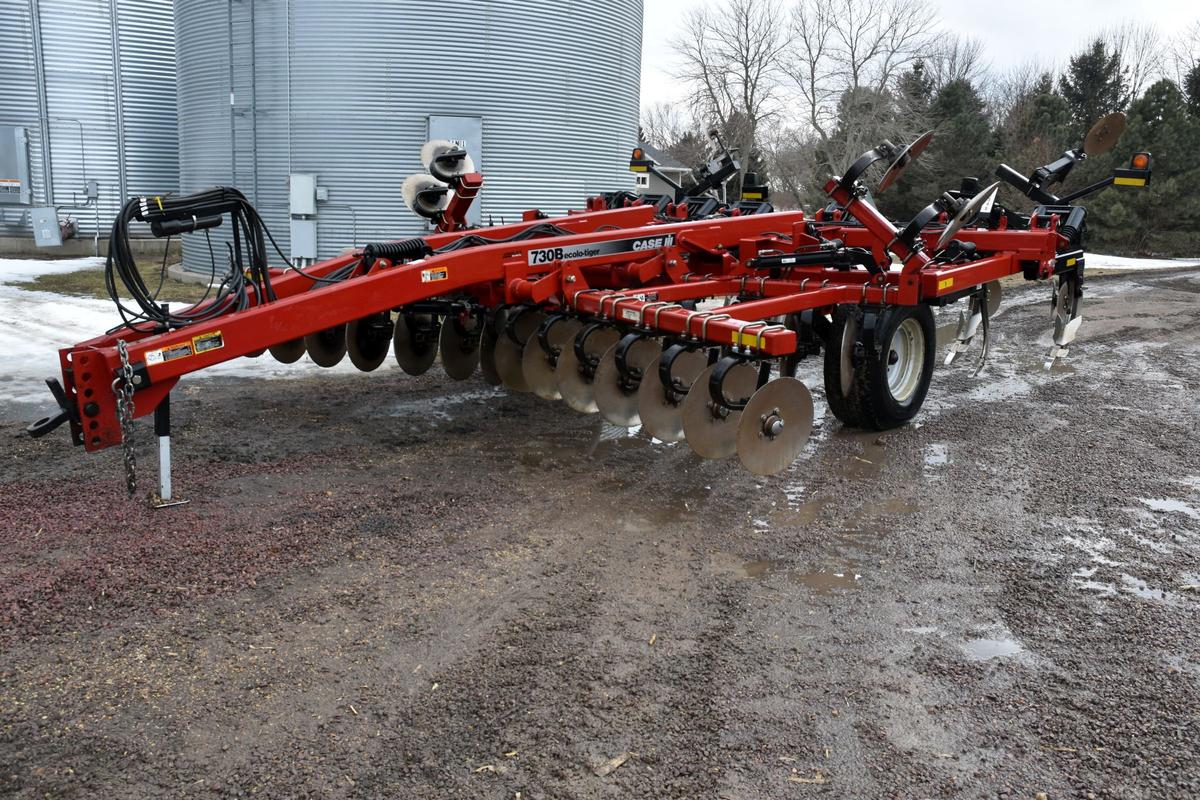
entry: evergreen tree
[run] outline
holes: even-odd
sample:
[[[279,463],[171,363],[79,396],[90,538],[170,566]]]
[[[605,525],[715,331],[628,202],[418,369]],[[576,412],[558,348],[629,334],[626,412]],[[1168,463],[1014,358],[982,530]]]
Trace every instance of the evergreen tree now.
[[[1035,84],[1026,92],[1014,100],[999,125],[998,134],[999,153],[996,162],[1007,164],[1027,176],[1037,167],[1053,161],[1065,150],[1077,144],[1072,142],[1072,123],[1070,111],[1065,100],[1054,91],[1054,82],[1050,73],[1043,73]],[[1003,202],[1016,208],[1024,207],[1029,202],[1005,185]]]
[[[1072,132],[1079,144],[1092,125],[1106,114],[1123,109],[1127,104],[1127,85],[1119,51],[1109,51],[1103,39],[1097,38],[1087,49],[1071,58],[1067,71],[1059,80],[1059,89],[1069,108],[1073,122]]]
[[[934,176],[929,165],[932,154],[923,156],[909,166],[903,177],[884,195],[876,199],[880,209],[889,216],[898,220],[907,220],[938,196],[941,190],[933,190]],[[918,61],[898,79],[896,91],[898,114],[910,121],[917,129],[928,130],[934,126],[929,114],[935,92],[933,82],[926,70],[924,62]],[[941,144],[935,139],[934,149]]]
[[[1145,255],[1178,254],[1194,255],[1200,251],[1200,197],[1194,190],[1200,180],[1200,118],[1188,113],[1187,101],[1174,82],[1164,79],[1153,85],[1130,109],[1127,127],[1113,156],[1119,165],[1127,164],[1131,153],[1145,151],[1153,153],[1153,175],[1151,185],[1144,189],[1110,188],[1087,204],[1091,247]]]
[[[983,100],[969,81],[960,79],[948,83],[939,90],[930,108],[929,115],[936,133],[936,149],[931,148],[931,158],[926,165],[930,173],[930,182],[925,190],[926,204],[947,190],[959,188],[964,178],[970,177],[985,181],[995,168],[997,152],[997,143]]]
[[[1184,81],[1184,89],[1186,96],[1189,109],[1192,114],[1196,116],[1200,116],[1200,63],[1196,63],[1186,75]]]

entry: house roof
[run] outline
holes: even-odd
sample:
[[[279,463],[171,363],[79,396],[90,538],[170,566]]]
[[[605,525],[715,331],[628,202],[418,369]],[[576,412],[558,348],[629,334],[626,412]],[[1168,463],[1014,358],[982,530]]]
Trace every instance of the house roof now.
[[[644,152],[648,156],[662,169],[667,171],[684,172],[691,172],[690,168],[680,162],[668,153],[643,142],[639,142],[639,146]]]

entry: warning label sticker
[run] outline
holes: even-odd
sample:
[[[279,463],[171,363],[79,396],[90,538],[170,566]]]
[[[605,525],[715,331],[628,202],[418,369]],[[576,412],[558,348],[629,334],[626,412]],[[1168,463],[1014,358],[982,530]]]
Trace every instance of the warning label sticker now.
[[[654,250],[675,245],[675,234],[643,237],[583,244],[565,247],[548,247],[528,251],[528,265],[535,266],[557,262],[591,258],[622,253]]]
[[[436,282],[448,279],[448,269],[445,267],[426,269],[421,271],[421,280],[423,283]]]
[[[224,346],[221,331],[215,331],[208,333],[199,335],[192,339],[192,346],[196,354],[214,350],[220,349]]]
[[[159,364],[193,355],[194,353],[191,342],[186,342],[155,350],[147,351],[145,356],[147,365]]]

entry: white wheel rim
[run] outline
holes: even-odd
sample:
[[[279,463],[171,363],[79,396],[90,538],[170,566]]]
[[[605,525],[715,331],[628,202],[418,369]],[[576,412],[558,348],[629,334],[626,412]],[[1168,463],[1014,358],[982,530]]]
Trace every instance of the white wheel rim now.
[[[889,347],[887,371],[889,391],[896,402],[906,406],[912,399],[921,381],[924,364],[925,338],[924,332],[916,319],[911,317],[902,321],[894,333]]]

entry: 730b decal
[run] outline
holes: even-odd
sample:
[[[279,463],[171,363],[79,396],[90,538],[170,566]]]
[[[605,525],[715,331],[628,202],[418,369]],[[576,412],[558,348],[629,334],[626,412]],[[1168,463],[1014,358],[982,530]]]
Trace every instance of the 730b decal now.
[[[568,261],[624,253],[658,249],[672,246],[675,241],[675,234],[642,237],[601,242],[564,247],[547,247],[528,251],[528,265],[533,266],[562,261]]]

